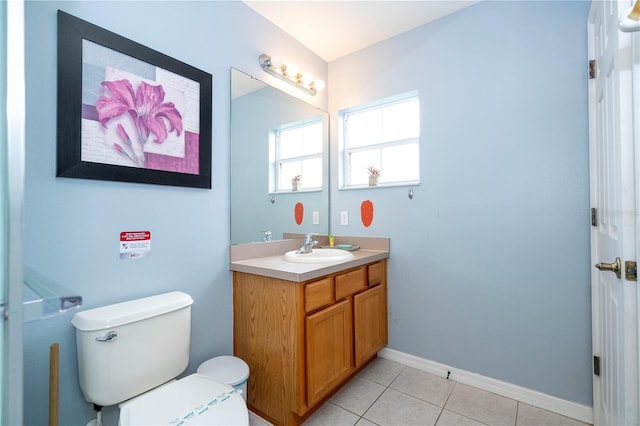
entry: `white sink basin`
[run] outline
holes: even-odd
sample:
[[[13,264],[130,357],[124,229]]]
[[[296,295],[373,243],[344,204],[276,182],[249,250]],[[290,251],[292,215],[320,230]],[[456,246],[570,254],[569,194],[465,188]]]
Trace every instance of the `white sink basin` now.
[[[297,263],[325,263],[343,261],[351,259],[354,257],[353,253],[341,249],[327,248],[325,249],[321,248],[319,249],[312,249],[311,253],[299,254],[298,255],[297,250],[290,251],[284,254],[283,258],[287,261]]]

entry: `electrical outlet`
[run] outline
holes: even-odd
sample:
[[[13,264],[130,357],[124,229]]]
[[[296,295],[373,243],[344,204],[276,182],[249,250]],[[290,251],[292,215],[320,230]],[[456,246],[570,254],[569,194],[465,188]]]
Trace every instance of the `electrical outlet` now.
[[[348,225],[349,223],[349,216],[348,211],[342,211],[341,214],[341,225]]]
[[[319,211],[313,211],[312,216],[312,224],[317,225],[318,225],[320,221],[319,216]]]

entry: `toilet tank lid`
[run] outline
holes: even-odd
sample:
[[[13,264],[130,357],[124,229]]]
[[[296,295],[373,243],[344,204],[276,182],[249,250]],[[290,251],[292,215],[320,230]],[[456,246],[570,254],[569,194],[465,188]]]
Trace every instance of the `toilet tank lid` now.
[[[93,331],[116,327],[170,312],[190,306],[193,302],[191,296],[183,292],[176,291],[168,293],[132,300],[79,312],[74,315],[71,322],[76,329],[84,331]]]

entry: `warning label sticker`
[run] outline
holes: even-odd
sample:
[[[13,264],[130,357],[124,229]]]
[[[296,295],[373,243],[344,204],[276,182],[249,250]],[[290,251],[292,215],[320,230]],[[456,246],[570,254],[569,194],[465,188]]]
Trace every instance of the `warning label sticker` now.
[[[151,235],[150,231],[125,231],[120,233],[120,259],[135,259],[148,256],[150,254],[151,240]]]

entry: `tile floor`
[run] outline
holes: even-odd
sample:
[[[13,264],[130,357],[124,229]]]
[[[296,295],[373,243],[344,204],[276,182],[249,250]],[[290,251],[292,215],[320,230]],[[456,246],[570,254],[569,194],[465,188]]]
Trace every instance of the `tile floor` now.
[[[339,426],[397,426],[406,425],[467,426],[496,425],[523,426],[586,426],[586,424],[536,407],[427,373],[390,360],[378,358],[356,376],[308,419],[303,425],[308,426],[324,425]],[[250,426],[263,426],[269,424],[251,413],[250,418]]]

